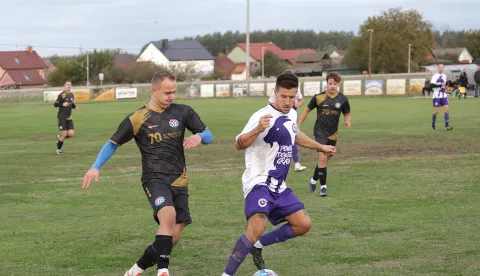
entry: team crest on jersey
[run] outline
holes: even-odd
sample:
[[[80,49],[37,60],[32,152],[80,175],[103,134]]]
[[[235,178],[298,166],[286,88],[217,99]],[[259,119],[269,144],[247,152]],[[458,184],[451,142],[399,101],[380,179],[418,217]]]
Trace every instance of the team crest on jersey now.
[[[340,103],[336,103],[335,106],[336,108],[340,108],[341,104]]]
[[[169,121],[169,125],[173,128],[175,128],[179,126],[179,124],[178,120],[174,119],[170,119]]]
[[[155,205],[158,206],[159,206],[165,202],[165,198],[162,196],[158,197],[155,199]]]
[[[294,133],[297,133],[297,126],[294,122],[292,125],[292,129]]]
[[[266,206],[268,202],[265,198],[262,198],[258,200],[258,205],[263,208],[264,207]]]

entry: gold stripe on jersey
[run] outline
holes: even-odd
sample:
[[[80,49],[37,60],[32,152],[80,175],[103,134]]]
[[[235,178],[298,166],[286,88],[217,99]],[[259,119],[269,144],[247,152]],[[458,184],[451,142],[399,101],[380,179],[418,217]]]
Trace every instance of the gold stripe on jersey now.
[[[148,197],[151,198],[152,196],[151,192],[150,191],[147,186],[145,186],[145,190],[146,192]]]
[[[328,137],[329,140],[336,141],[337,140],[339,135],[338,136],[338,132],[337,130],[334,134]]]
[[[129,118],[132,125],[134,136],[135,134],[136,136],[139,131],[144,122],[148,119],[150,115],[150,111],[148,109],[144,108],[139,110],[138,110],[131,115],[130,118]]]
[[[321,95],[317,95],[316,98],[316,104],[319,105],[325,100],[326,96],[326,94],[319,94]]]
[[[186,170],[184,170],[181,176],[174,181],[171,185],[171,186],[180,187],[184,187],[188,185],[188,180],[186,172]]]

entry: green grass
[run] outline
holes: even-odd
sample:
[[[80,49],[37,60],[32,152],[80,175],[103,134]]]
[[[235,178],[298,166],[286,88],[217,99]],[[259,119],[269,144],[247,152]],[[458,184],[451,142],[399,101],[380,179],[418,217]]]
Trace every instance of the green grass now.
[[[480,101],[476,99],[461,101],[452,99],[451,116],[455,129],[449,133],[440,127],[435,134],[430,130],[431,100],[403,98],[352,98],[351,102],[353,129],[347,130],[341,125],[338,152],[329,165],[329,196],[325,198],[309,193],[307,183],[316,159],[316,152],[300,149],[301,162],[309,167],[308,172],[290,173],[288,183],[304,203],[312,218],[313,229],[305,236],[265,248],[264,255],[268,267],[284,275],[480,275],[480,269],[480,180]],[[81,177],[93,162],[98,152],[125,116],[143,104],[142,100],[80,104],[74,115],[76,137],[65,142],[63,156],[55,156],[56,110],[50,105],[0,106],[0,151],[2,156],[0,166],[0,275],[123,275],[153,239],[157,227],[151,217],[151,209],[140,186],[140,157],[137,147],[131,142],[121,147],[102,170],[100,181],[87,190],[81,190]],[[187,156],[191,187],[190,202],[194,222],[184,230],[181,241],[172,253],[171,270],[172,276],[221,275],[235,241],[245,230],[241,177],[244,167],[243,153],[234,150],[233,141],[252,113],[266,104],[266,99],[219,99],[177,100],[193,107],[216,136],[213,144],[189,150]],[[236,275],[252,275],[256,271],[249,255]],[[310,135],[314,119],[312,113],[303,130]],[[443,126],[443,116],[439,116],[438,125]],[[157,275],[151,269],[145,275]]]

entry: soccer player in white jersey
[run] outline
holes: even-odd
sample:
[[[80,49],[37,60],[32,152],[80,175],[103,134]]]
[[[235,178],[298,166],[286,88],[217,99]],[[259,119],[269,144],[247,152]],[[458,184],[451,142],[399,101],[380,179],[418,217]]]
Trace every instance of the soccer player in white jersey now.
[[[434,109],[432,117],[432,130],[435,131],[436,129],[436,119],[439,112],[440,107],[443,107],[444,111],[445,129],[447,130],[451,130],[454,128],[449,125],[449,106],[447,90],[446,84],[447,78],[445,74],[443,73],[444,69],[444,65],[439,63],[438,68],[438,73],[434,74],[431,79],[431,86],[433,89],[433,107]]]
[[[295,143],[292,148],[292,157],[294,161],[294,171],[298,172],[303,171],[307,169],[307,167],[301,165],[299,162],[298,146]],[[296,95],[295,102],[294,106],[292,107],[295,111],[300,107],[303,105],[303,96],[301,91],[299,87]],[[269,103],[271,104],[275,104],[276,102],[276,97],[275,93],[272,93],[269,99]],[[283,72],[286,73],[287,71]]]
[[[245,213],[248,224],[247,231],[237,241],[222,276],[233,276],[247,255],[251,252],[254,258],[254,264],[261,269],[265,267],[261,252],[262,247],[281,242],[307,233],[311,227],[311,221],[302,202],[298,199],[291,189],[286,186],[286,181],[292,155],[292,147],[294,143],[304,147],[332,154],[336,150],[334,146],[322,145],[311,139],[297,128],[297,112],[291,108],[294,106],[298,87],[298,78],[292,74],[285,73],[277,77],[275,91],[276,103],[267,106],[254,113],[241,133],[236,138],[235,147],[239,150],[246,149],[245,156],[246,168],[242,177],[243,188],[245,200]],[[274,230],[263,235],[267,225],[267,220],[276,225],[286,221],[287,222]]]

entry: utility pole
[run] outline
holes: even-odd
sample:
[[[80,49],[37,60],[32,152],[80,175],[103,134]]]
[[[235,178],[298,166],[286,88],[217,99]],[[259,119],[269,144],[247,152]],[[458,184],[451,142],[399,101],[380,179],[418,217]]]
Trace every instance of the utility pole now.
[[[374,31],[373,29],[369,29],[367,30],[370,34],[370,38],[369,55],[369,63],[368,67],[369,75],[371,75],[372,71],[372,35]]]
[[[89,53],[87,50],[87,68],[86,66],[87,74],[87,89],[89,86]]]
[[[249,27],[250,7],[250,0],[245,0],[247,1],[246,22],[246,70],[246,79],[247,85],[246,89],[247,95],[250,95],[250,63],[249,59],[250,55],[250,40]]]
[[[408,44],[409,48],[408,49],[408,73],[410,73],[411,61],[411,45],[413,44]]]

